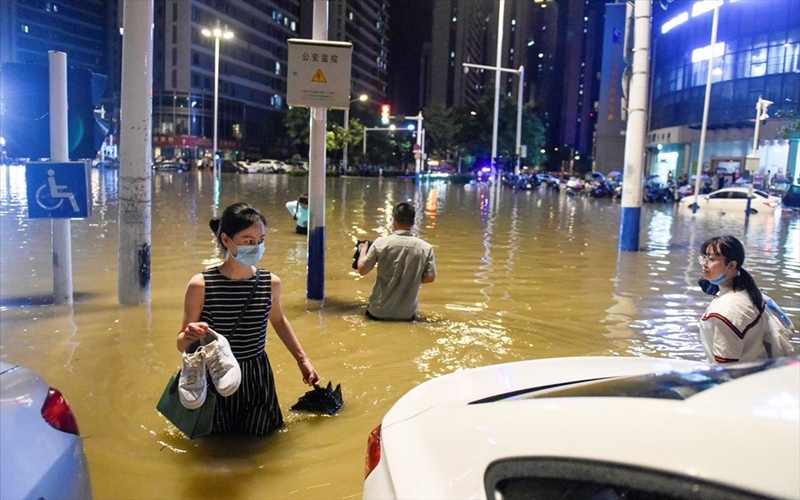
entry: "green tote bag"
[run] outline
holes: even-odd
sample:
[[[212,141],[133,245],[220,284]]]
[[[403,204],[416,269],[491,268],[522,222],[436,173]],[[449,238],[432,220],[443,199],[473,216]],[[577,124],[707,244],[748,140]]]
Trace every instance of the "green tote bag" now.
[[[211,434],[216,403],[216,392],[208,390],[205,401],[201,407],[193,410],[186,409],[179,400],[178,388],[180,370],[172,375],[157,405],[156,409],[191,440],[200,437]]]

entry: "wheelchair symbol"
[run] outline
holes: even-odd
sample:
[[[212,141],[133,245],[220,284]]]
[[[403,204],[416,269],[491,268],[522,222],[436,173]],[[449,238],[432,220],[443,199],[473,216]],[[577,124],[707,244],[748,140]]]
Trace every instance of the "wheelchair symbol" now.
[[[75,212],[79,212],[80,209],[73,192],[63,190],[69,187],[65,185],[58,185],[54,177],[55,171],[51,169],[47,169],[48,177],[47,182],[38,188],[35,194],[36,203],[43,209],[48,210],[55,210],[61,207],[65,199],[69,199],[72,207]]]

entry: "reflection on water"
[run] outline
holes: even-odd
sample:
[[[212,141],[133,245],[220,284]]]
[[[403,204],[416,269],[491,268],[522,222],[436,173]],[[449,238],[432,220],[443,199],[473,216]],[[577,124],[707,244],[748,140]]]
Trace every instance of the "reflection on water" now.
[[[151,305],[121,306],[117,303],[118,171],[92,170],[93,217],[72,222],[75,304],[52,307],[52,261],[49,220],[27,220],[23,168],[11,167],[0,170],[0,322],[0,358],[33,367],[70,399],[84,436],[97,497],[360,498],[366,436],[398,397],[424,380],[464,368],[524,359],[580,355],[625,355],[701,359],[702,350],[695,333],[699,316],[709,301],[695,285],[700,271],[695,259],[701,242],[713,235],[732,233],[747,245],[747,267],[761,286],[800,325],[800,218],[789,213],[759,214],[745,227],[743,218],[679,214],[669,205],[643,206],[640,252],[618,253],[619,205],[613,201],[571,197],[548,192],[513,192],[495,187],[413,183],[405,180],[345,178],[327,180],[325,301],[321,304],[305,301],[307,243],[283,205],[307,190],[306,179],[280,175],[223,175],[217,184],[210,172],[153,174]],[[252,202],[267,214],[267,252],[261,264],[283,278],[283,307],[322,378],[342,384],[346,404],[338,415],[323,418],[287,410],[305,390],[294,361],[270,330],[267,343],[288,428],[268,439],[220,438],[186,441],[155,411],[155,402],[181,359],[174,347],[185,287],[190,276],[218,259],[208,221],[220,208],[240,199]],[[421,321],[409,323],[370,322],[363,316],[375,276],[360,277],[351,267],[354,242],[387,233],[394,204],[408,200],[418,208],[417,229],[435,248],[439,275],[435,283],[423,287],[420,296]]]

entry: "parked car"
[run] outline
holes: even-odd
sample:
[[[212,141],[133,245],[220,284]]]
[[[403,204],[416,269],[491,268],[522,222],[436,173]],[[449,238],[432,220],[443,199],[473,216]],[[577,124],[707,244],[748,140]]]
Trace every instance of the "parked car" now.
[[[236,162],[226,159],[221,161],[220,168],[221,173],[241,173],[243,170],[241,166]]]
[[[172,160],[166,160],[161,162],[155,163],[152,166],[153,170],[158,171],[170,171],[187,172],[189,169],[189,164],[184,162],[180,162]]]
[[[730,214],[745,214],[749,192],[749,186],[729,187],[717,190],[707,194],[698,195],[698,211],[702,210],[708,213],[716,212]],[[754,189],[751,204],[752,214],[772,212],[780,206],[782,198],[769,194],[762,190]],[[691,210],[695,199],[693,194],[680,199],[680,206],[683,211]]]
[[[265,173],[284,173],[286,169],[286,165],[282,162],[278,160],[274,159],[260,159],[255,164],[257,167],[258,171]]]
[[[257,173],[261,171],[258,166],[256,162],[242,161],[238,161],[237,164],[239,168],[239,172],[244,173]]]
[[[109,158],[101,159],[97,158],[91,161],[92,167],[97,168],[107,168],[112,169],[119,168],[119,160],[116,158]]]
[[[800,498],[800,417],[800,358],[784,358],[759,362],[716,365],[679,360],[608,356],[531,360],[464,370],[423,382],[402,396],[368,437],[364,498],[428,499],[433,498],[543,499],[558,498],[693,498]]]
[[[792,184],[786,191],[781,198],[783,207],[788,209],[795,210],[800,210],[800,185],[796,184]]]
[[[48,499],[55,498],[90,499],[92,495],[88,466],[76,419],[67,401],[58,390],[51,387],[37,374],[16,364],[0,361],[0,461],[0,499]]]

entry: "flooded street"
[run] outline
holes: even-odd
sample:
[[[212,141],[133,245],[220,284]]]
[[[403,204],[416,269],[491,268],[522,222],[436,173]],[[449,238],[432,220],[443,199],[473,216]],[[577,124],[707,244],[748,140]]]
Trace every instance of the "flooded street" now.
[[[27,219],[24,167],[1,167],[0,172],[0,358],[33,368],[66,396],[75,411],[86,448],[96,498],[321,498],[361,498],[366,437],[399,396],[423,381],[456,370],[502,362],[564,356],[637,356],[703,359],[696,326],[709,298],[697,288],[699,245],[710,236],[732,233],[746,245],[746,267],[764,291],[781,305],[796,324],[800,324],[800,217],[788,212],[755,215],[745,228],[744,217],[677,213],[677,205],[644,205],[642,214],[640,252],[618,252],[620,203],[606,199],[578,198],[557,193],[431,183],[418,186],[408,179],[330,178],[327,184],[325,301],[306,301],[306,237],[294,233],[294,221],[283,205],[307,190],[307,178],[260,174],[223,174],[217,199],[211,172],[153,173],[151,304],[136,306],[118,305],[118,171],[92,169],[93,216],[71,222],[74,300],[72,306],[53,306],[51,222]],[[267,438],[216,437],[187,441],[154,408],[163,388],[181,361],[174,340],[181,322],[184,291],[190,277],[218,259],[208,220],[234,201],[250,201],[267,216],[266,254],[260,264],[283,279],[282,307],[321,377],[342,385],[346,405],[333,417],[312,416],[288,410],[306,390],[294,360],[269,328],[267,347],[287,428]],[[419,322],[411,323],[369,322],[363,314],[376,274],[360,277],[351,267],[355,240],[376,238],[390,227],[391,208],[400,201],[413,201],[419,213],[416,231],[436,248],[437,281],[421,288]]]

